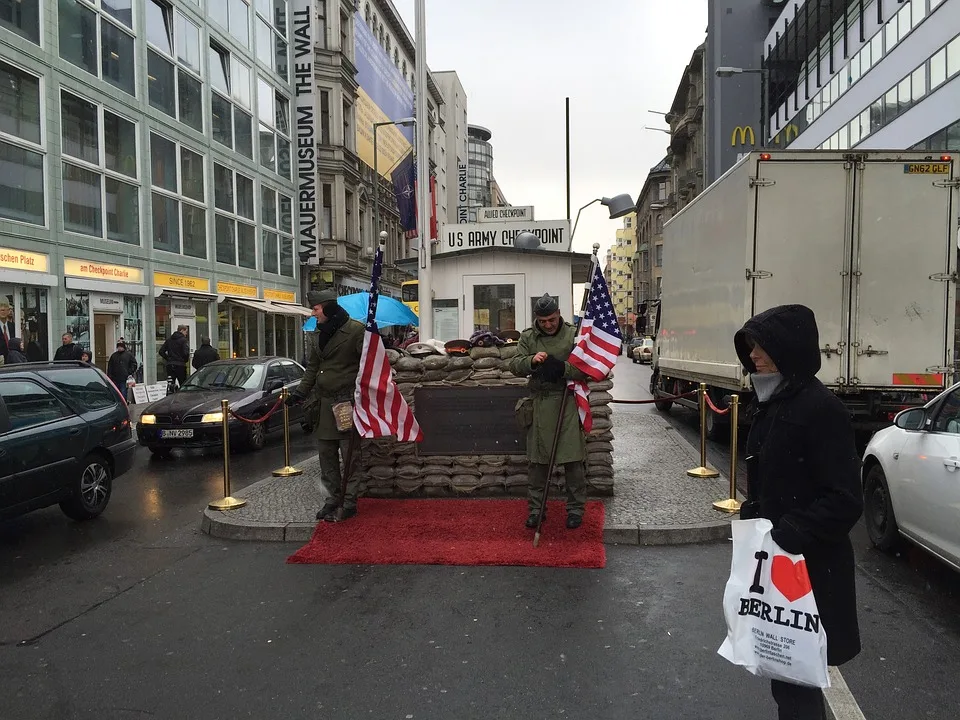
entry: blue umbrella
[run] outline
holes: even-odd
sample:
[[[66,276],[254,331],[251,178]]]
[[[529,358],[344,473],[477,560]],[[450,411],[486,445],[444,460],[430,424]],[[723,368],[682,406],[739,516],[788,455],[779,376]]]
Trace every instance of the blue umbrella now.
[[[395,325],[400,326],[412,325],[419,326],[418,316],[409,308],[401,302],[391,297],[380,295],[378,301],[376,318],[378,325],[383,326]],[[365,323],[369,306],[369,294],[366,290],[356,293],[339,297],[337,303],[354,319]],[[316,318],[310,317],[303,326],[303,331],[313,331],[316,327]]]

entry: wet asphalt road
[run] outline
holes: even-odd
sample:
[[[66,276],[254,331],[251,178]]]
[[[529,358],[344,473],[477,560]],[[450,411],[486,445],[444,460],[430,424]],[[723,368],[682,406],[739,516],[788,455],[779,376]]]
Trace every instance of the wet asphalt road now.
[[[608,567],[600,572],[511,568],[286,566],[294,546],[216,541],[198,532],[203,505],[222,494],[221,455],[193,452],[160,462],[139,450],[135,469],[118,481],[108,512],[94,523],[75,524],[53,507],[0,525],[0,717],[34,719],[239,717],[342,718],[734,718],[775,716],[765,684],[728,665],[714,654],[724,635],[718,602],[729,565],[729,548],[723,544],[669,548],[608,547]],[[842,671],[868,719],[958,717],[960,705],[954,686],[960,670],[960,576],[913,549],[892,557],[872,549],[861,526],[855,532],[864,652]],[[261,454],[234,454],[233,489],[257,481],[282,464],[280,438],[274,436]],[[649,367],[620,362],[613,396],[624,399],[645,398]],[[674,409],[670,415],[679,432],[695,440],[695,413]],[[313,454],[312,440],[294,429],[293,461],[299,462]],[[711,444],[710,461],[725,468],[729,462],[725,447]]]

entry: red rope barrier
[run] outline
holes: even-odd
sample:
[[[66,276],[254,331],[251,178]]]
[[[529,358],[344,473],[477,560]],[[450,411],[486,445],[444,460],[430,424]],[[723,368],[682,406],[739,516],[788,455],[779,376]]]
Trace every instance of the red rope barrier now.
[[[710,399],[709,393],[705,393],[704,395],[708,407],[715,413],[722,416],[727,414],[730,412],[729,408],[720,410]]]
[[[668,401],[672,401],[684,398],[693,397],[697,395],[698,391],[689,391],[691,392],[670,396],[663,396],[647,400],[618,400],[614,399],[610,400],[610,403],[617,404],[651,404],[657,402]]]
[[[229,414],[236,419],[249,424],[259,424],[264,422],[277,412],[283,403],[283,398],[279,397],[276,403],[269,411],[259,418],[247,418],[239,415],[232,410],[228,408]]]

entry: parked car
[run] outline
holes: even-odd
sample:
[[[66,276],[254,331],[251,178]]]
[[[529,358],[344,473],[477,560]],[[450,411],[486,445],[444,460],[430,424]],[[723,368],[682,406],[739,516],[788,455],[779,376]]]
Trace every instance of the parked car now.
[[[654,342],[652,338],[645,338],[631,349],[631,358],[634,363],[651,363],[652,361]]]
[[[91,519],[104,511],[110,499],[114,480],[129,470],[132,465],[137,444],[133,437],[127,405],[115,386],[99,369],[78,361],[26,363],[0,367],[0,520],[58,503],[66,515],[75,520]]]
[[[960,570],[960,383],[950,388],[922,407],[905,410],[895,416],[894,425],[877,432],[866,446],[862,470],[866,525],[871,542],[881,550],[892,550],[902,538],[906,538]]]
[[[188,377],[179,390],[146,407],[137,422],[137,435],[140,443],[156,455],[167,456],[175,447],[205,447],[222,445],[222,422],[221,399],[229,400],[230,409],[242,417],[252,419],[262,417],[275,405],[283,388],[291,392],[298,386],[304,374],[304,368],[293,360],[276,357],[220,360],[210,363]],[[283,428],[283,413],[279,411],[263,423],[248,423],[231,416],[228,421],[231,448],[239,445],[257,451],[264,446],[267,433]],[[304,422],[302,406],[296,405],[289,409],[290,422]]]

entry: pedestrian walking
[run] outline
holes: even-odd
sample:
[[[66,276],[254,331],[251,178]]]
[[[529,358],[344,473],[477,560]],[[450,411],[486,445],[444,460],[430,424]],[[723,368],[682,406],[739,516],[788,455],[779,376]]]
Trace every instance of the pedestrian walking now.
[[[73,337],[71,333],[67,332],[62,335],[62,346],[56,350],[54,357],[54,361],[58,361],[81,360],[83,348],[73,342]]]
[[[783,305],[753,316],[735,336],[734,344],[741,363],[750,374],[757,403],[745,449],[749,491],[740,511],[741,519],[766,518],[774,525],[770,536],[786,553],[803,554],[827,639],[828,665],[838,666],[854,658],[861,649],[856,602],[854,554],[849,534],[862,512],[859,457],[849,414],[838,398],[815,377],[822,364],[815,314],[803,305]],[[772,679],[772,694],[778,706],[780,720],[821,720],[826,717],[822,690]]]
[[[218,351],[212,347],[210,337],[202,337],[200,347],[198,347],[193,356],[192,365],[195,370],[199,370],[206,365],[220,359]]]
[[[305,374],[296,391],[288,397],[287,404],[295,404],[309,398],[316,401],[315,416],[311,420],[318,442],[320,474],[320,490],[324,503],[316,518],[330,521],[337,519],[336,512],[343,503],[339,519],[345,520],[356,515],[359,485],[358,480],[346,477],[346,490],[340,498],[342,483],[341,456],[346,469],[349,457],[350,437],[355,430],[342,419],[348,415],[352,417],[352,402],[362,354],[365,328],[363,324],[350,318],[346,311],[337,303],[338,296],[332,289],[307,293],[307,299],[318,322],[307,343],[308,351]]]
[[[526,450],[528,461],[528,509],[527,528],[536,528],[544,490],[549,480],[547,473],[559,415],[563,413],[555,462],[564,465],[567,515],[566,528],[575,529],[581,525],[586,501],[586,481],[584,465],[586,454],[585,436],[581,426],[574,396],[570,392],[563,407],[564,390],[567,380],[586,380],[586,375],[566,361],[574,347],[576,328],[561,317],[558,302],[547,293],[534,306],[535,321],[533,327],[523,331],[520,337],[517,355],[509,361],[511,373],[521,377],[529,377],[528,388],[531,396],[523,400],[518,415],[521,425],[527,427]]]
[[[186,379],[186,369],[190,354],[188,335],[190,328],[186,325],[180,325],[162,345],[158,353],[165,361],[168,378],[172,378],[178,386],[182,386]]]
[[[107,375],[124,397],[128,395],[127,379],[136,375],[138,364],[133,353],[129,351],[124,340],[119,340],[116,346],[116,351],[110,356],[107,366]]]
[[[22,349],[22,340],[16,336],[9,339],[7,346],[7,353],[5,361],[6,365],[24,363],[30,362]]]

